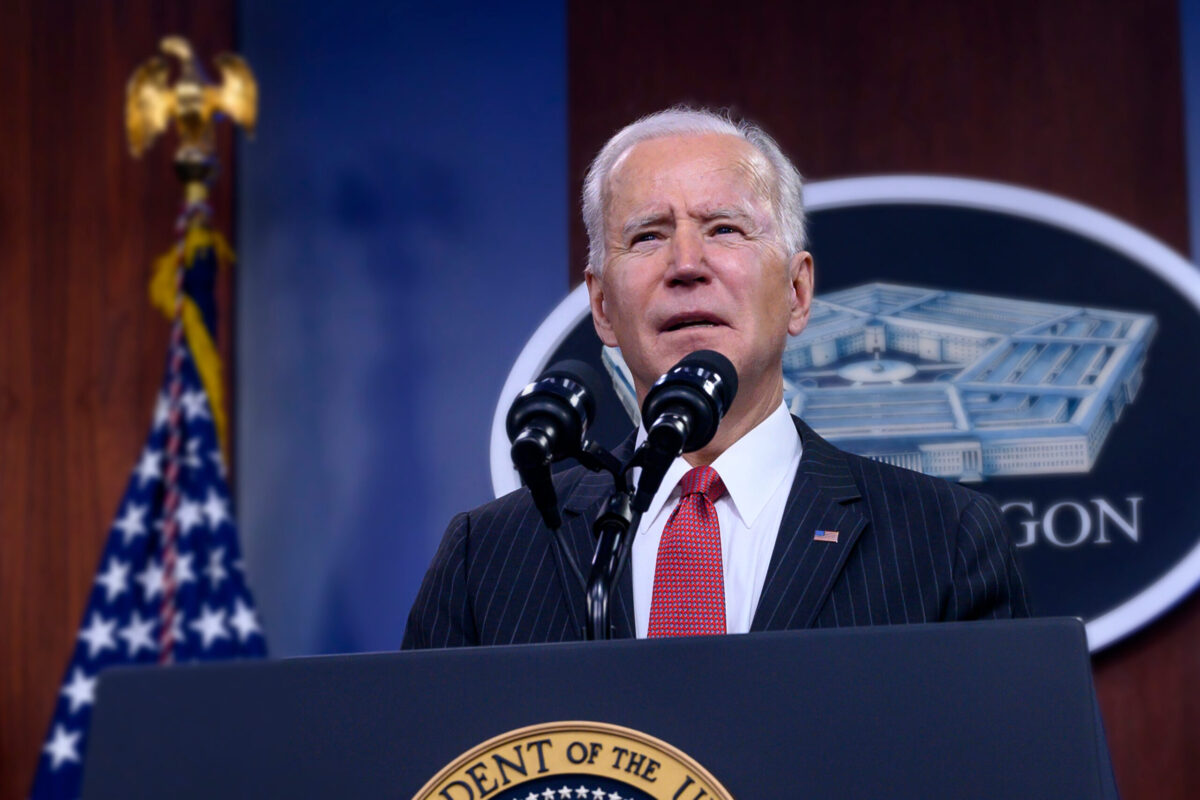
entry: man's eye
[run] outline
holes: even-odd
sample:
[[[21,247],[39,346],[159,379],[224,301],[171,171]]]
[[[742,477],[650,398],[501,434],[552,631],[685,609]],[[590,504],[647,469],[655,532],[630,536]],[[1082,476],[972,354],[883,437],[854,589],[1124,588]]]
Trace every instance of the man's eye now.
[[[715,225],[711,232],[715,235],[736,234],[741,233],[741,230],[735,226],[726,224]]]
[[[644,232],[635,235],[632,241],[633,244],[655,240],[658,238],[658,234],[654,232]]]

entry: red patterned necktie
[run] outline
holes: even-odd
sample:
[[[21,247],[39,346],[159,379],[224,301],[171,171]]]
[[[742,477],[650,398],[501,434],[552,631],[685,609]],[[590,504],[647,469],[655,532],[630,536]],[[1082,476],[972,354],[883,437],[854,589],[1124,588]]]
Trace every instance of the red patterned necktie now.
[[[717,472],[707,465],[691,469],[680,481],[682,495],[666,524],[659,545],[654,576],[648,633],[649,637],[707,634],[723,634],[727,631],[719,523],[714,503],[726,490]]]

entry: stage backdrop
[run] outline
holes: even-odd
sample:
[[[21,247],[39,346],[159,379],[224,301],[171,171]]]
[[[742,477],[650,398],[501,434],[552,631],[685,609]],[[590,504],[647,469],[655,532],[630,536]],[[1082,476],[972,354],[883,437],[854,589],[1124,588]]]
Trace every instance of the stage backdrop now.
[[[490,498],[488,432],[502,385],[525,340],[582,274],[584,247],[575,199],[588,158],[613,130],[638,115],[678,101],[728,107],[764,122],[810,177],[819,180],[901,171],[1005,181],[1082,202],[1137,226],[1181,253],[1189,250],[1186,156],[1183,40],[1193,41],[1174,0],[1130,5],[1085,3],[765,4],[729,11],[716,3],[690,3],[686,14],[650,14],[641,2],[516,5],[497,15],[477,3],[432,9],[364,1],[327,7],[308,0],[285,10],[254,2],[242,5],[239,45],[262,75],[264,106],[259,142],[240,149],[237,416],[239,509],[249,572],[276,655],[394,648],[421,575],[451,514]],[[1188,797],[1200,794],[1200,763],[1190,756],[1200,705],[1193,677],[1200,672],[1200,607],[1194,595],[1149,628],[1112,646],[1096,663],[1120,783],[1127,797]],[[991,274],[936,285],[962,293],[1085,305],[1163,319],[1142,297],[1097,300],[1098,284],[1015,290]],[[886,273],[847,273],[818,283],[819,290],[851,289]],[[819,237],[854,234],[853,219],[824,221]],[[1158,388],[1129,407],[1144,420],[1166,378],[1154,378]],[[1135,513],[1123,488],[1109,499],[1126,521]],[[920,256],[900,230],[894,237],[910,263]],[[1001,237],[991,255],[1000,270],[1007,243]],[[936,229],[922,232],[926,248],[936,246]],[[837,261],[831,245],[817,264]],[[1128,436],[1134,418],[1113,436]]]
[[[510,365],[543,313],[567,291],[567,231],[565,9],[558,2],[520,3],[493,14],[481,3],[401,4],[382,2],[245,4],[240,25],[242,49],[260,76],[263,102],[258,141],[242,148],[239,164],[238,403],[237,409],[239,514],[248,561],[274,655],[398,648],[409,606],[440,533],[454,512],[489,498],[487,439],[493,404]]]

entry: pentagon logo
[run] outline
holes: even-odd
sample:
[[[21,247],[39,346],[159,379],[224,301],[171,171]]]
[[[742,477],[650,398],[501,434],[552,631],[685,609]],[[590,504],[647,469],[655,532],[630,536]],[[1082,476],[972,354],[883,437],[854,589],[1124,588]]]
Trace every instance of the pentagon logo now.
[[[786,341],[783,356],[784,401],[790,411],[842,450],[953,481],[971,482],[996,500],[1014,544],[1037,615],[1082,617],[1092,651],[1110,645],[1169,611],[1200,584],[1200,510],[1193,501],[1200,467],[1200,426],[1195,425],[1196,342],[1200,341],[1200,271],[1173,249],[1118,218],[1065,198],[992,181],[896,174],[813,182],[805,190],[816,269],[816,292],[806,330]],[[612,388],[602,387],[589,437],[611,448],[627,436],[639,406],[620,352],[602,346],[592,330],[585,287],[578,287],[551,313],[516,360],[497,405],[491,437],[492,480],[497,497],[519,486],[502,423],[512,396],[550,363],[574,357],[610,373]]]

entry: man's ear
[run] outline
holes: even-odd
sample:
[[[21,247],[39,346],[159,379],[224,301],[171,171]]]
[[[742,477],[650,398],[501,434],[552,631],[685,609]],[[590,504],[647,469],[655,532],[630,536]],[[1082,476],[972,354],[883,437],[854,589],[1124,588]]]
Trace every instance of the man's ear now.
[[[813,294],[814,263],[811,254],[806,251],[801,251],[793,256],[789,263],[791,302],[788,329],[789,335],[796,336],[803,331],[809,319]]]
[[[589,295],[589,302],[594,326],[598,336],[605,345],[612,347],[618,346],[611,322],[608,318],[603,278],[596,276],[589,266],[584,275]]]

